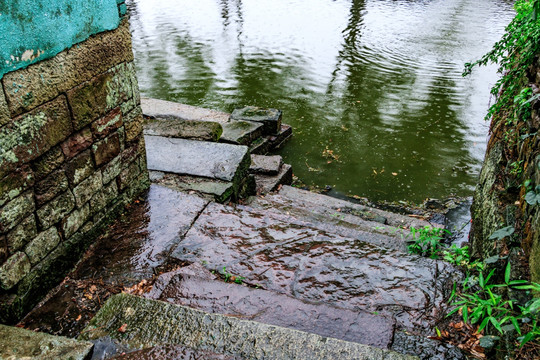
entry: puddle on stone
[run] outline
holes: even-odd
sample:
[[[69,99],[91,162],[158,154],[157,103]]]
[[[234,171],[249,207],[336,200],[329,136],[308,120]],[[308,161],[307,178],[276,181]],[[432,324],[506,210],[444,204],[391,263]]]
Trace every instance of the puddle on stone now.
[[[207,204],[205,200],[160,186],[152,185],[144,199],[131,205],[106,233],[95,242],[63,283],[58,286],[19,323],[23,326],[33,330],[38,329],[52,334],[73,337],[77,336],[110,295],[121,292],[125,288],[138,283],[144,279],[151,279],[163,267],[166,272],[167,255],[180,240],[194,220]]]

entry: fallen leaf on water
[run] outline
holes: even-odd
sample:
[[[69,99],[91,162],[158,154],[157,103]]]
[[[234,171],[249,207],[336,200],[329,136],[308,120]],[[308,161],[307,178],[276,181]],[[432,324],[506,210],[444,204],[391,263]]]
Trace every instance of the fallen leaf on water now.
[[[123,324],[118,330],[118,332],[125,333],[127,329],[127,324]]]
[[[80,313],[76,319],[76,321],[79,321],[82,317],[82,316]]]
[[[393,177],[394,176],[397,176],[399,174],[395,172],[392,172]]]

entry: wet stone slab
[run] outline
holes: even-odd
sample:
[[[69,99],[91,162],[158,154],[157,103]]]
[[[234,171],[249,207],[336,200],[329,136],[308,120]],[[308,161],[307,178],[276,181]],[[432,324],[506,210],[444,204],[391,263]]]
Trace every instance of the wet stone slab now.
[[[272,156],[268,156],[252,154],[251,157],[251,165],[249,169],[251,173],[259,174],[272,175],[277,175],[282,165],[283,161],[281,156],[277,155]]]
[[[350,341],[382,348],[389,348],[392,342],[394,327],[394,321],[381,315],[375,315],[361,310],[355,311],[339,308],[325,304],[310,303],[296,299],[286,295],[266,290],[251,288],[234,283],[227,283],[217,280],[208,280],[193,276],[178,273],[171,275],[166,273],[158,278],[151,292],[144,296],[149,298],[191,307],[212,313],[218,313],[241,319],[246,319],[268,324],[285,327],[333,338]]]
[[[164,264],[171,249],[179,243],[182,237],[186,233],[197,216],[204,209],[208,202],[195,195],[190,195],[157,185],[151,185],[146,200],[134,207],[131,212],[122,217],[98,243],[87,253],[74,272],[73,277],[80,279],[100,277],[109,281],[121,281],[127,285],[153,276],[155,269]]]
[[[209,204],[171,256],[180,260],[192,262],[203,262],[208,269],[221,270],[225,265],[228,272],[245,277],[248,282],[307,301],[323,302],[350,309],[360,309],[394,315],[400,326],[417,331],[422,328],[429,329],[438,316],[444,316],[438,313],[439,306],[443,304],[449,290],[444,286],[453,269],[446,263],[407,254],[397,250],[383,248],[364,241],[360,238],[352,239],[319,230],[293,218],[264,211],[258,211],[244,207],[234,208],[217,204]]]
[[[151,360],[158,359],[191,360],[239,360],[242,358],[218,354],[213,352],[201,350],[196,350],[183,346],[166,345],[162,346],[157,346],[123,354],[112,357],[111,359],[120,360]]]
[[[254,122],[242,121],[231,121],[223,125],[223,133],[220,139],[220,141],[228,143],[245,145],[249,145],[256,139],[263,135],[263,124],[258,123]]]
[[[232,181],[248,169],[250,162],[248,149],[246,146],[181,139],[152,136],[146,135],[145,139],[147,154],[147,165],[149,170],[168,172],[184,175],[199,176],[227,181]]]
[[[81,338],[87,340],[97,339],[107,336],[119,340],[122,344],[135,348],[147,348],[160,345],[179,345],[249,359],[304,359],[308,360],[327,359],[342,360],[349,359],[367,360],[376,359],[413,359],[413,357],[361,344],[331,338],[327,338],[295,330],[217,314],[210,314],[196,309],[138,297],[126,294],[119,294],[110,298],[86,328]]]
[[[63,337],[55,336],[43,333],[39,333],[15,327],[10,327],[0,324],[0,359],[66,359],[81,360],[86,359],[91,353],[93,346],[92,342],[80,341]]]

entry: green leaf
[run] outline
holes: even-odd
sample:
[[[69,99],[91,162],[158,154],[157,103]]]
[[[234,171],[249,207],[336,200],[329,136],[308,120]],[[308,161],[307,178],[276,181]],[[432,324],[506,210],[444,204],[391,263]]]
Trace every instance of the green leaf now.
[[[490,264],[498,262],[500,258],[498,255],[494,255],[496,256],[492,256],[484,260],[485,265],[486,264]]]
[[[508,284],[509,284],[510,280],[511,269],[511,265],[509,261],[508,263],[505,270],[505,283]]]
[[[482,347],[487,349],[491,348],[495,345],[496,341],[500,339],[498,336],[494,336],[489,335],[485,336],[484,336],[479,339],[479,345]]]
[[[515,230],[513,226],[507,226],[496,231],[488,238],[492,240],[495,239],[500,240],[504,238],[513,234]]]

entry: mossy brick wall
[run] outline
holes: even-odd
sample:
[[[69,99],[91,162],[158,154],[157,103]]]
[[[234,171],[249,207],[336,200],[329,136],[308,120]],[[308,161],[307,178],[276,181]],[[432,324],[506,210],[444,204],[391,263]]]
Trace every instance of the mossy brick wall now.
[[[532,134],[521,141],[517,141],[518,147],[510,146],[512,140],[507,133],[508,127],[503,123],[491,124],[491,135],[485,159],[471,209],[473,221],[471,235],[473,254],[483,258],[497,255],[509,258],[516,277],[530,275],[532,281],[540,283],[540,205],[529,205],[524,199],[527,189],[523,186],[526,179],[530,180],[533,187],[540,184],[540,101],[534,101],[532,108],[532,117],[518,125],[521,131],[518,135]],[[536,94],[540,93],[540,57],[529,69],[527,81]],[[499,240],[489,239],[490,235],[504,226],[514,226],[515,232],[512,236]]]
[[[85,40],[49,58],[5,74],[1,79],[0,94],[0,322],[13,322],[25,314],[44,294],[58,283],[109,222],[149,184],[142,127],[142,117],[128,22],[126,18],[121,18],[117,28],[90,36]],[[115,8],[120,18],[125,12],[125,5],[121,1]]]

